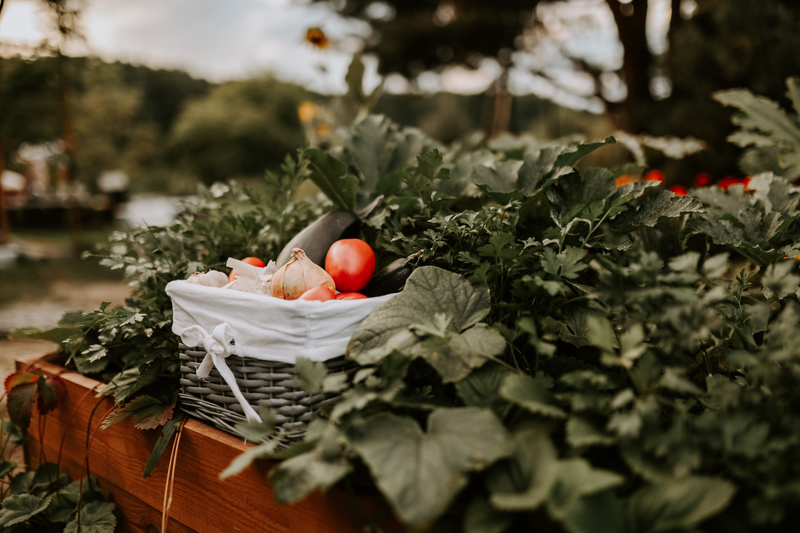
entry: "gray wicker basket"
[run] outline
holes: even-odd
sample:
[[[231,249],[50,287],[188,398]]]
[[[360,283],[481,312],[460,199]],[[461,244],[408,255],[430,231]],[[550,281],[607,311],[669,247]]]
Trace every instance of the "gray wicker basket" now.
[[[277,427],[286,439],[296,439],[302,437],[309,423],[324,404],[335,401],[338,395],[324,394],[309,394],[293,382],[297,374],[292,364],[241,357],[237,355],[229,355],[226,360],[245,399],[257,410],[259,406],[269,407],[277,416]],[[234,425],[247,420],[241,406],[217,370],[213,369],[207,379],[200,379],[196,374],[197,369],[207,354],[202,347],[190,348],[180,343],[181,378],[180,406],[183,411],[193,417],[200,419],[221,430],[242,437]],[[342,356],[324,362],[329,374],[347,372],[350,366]]]

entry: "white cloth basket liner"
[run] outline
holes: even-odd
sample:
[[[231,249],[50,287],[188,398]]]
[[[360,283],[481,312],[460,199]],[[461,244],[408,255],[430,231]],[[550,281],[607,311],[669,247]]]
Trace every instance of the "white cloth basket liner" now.
[[[350,339],[360,323],[395,294],[355,300],[340,300],[324,302],[299,300],[289,301],[274,297],[194,284],[184,280],[169,282],[165,289],[173,302],[173,332],[180,337],[190,326],[199,326],[209,334],[222,324],[227,324],[234,344],[229,351],[243,357],[294,364],[298,356],[315,361],[324,361],[344,354]]]

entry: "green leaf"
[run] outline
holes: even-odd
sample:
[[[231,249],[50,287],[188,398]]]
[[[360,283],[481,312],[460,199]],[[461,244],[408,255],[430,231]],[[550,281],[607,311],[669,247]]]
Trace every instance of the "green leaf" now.
[[[11,331],[7,337],[11,340],[45,340],[60,344],[76,332],[76,327],[68,326],[70,327],[58,327],[45,330],[34,327],[26,327],[16,328]]]
[[[736,491],[735,486],[729,482],[718,478],[688,476],[683,478],[667,480],[663,482],[646,486],[636,491],[629,500],[628,514],[634,531],[671,531],[681,529],[691,529],[697,526],[703,521],[717,514],[729,505]]]
[[[472,285],[459,275],[437,267],[425,266],[416,269],[409,278],[402,292],[384,304],[363,321],[352,337],[346,353],[362,365],[375,364],[396,350],[413,357],[422,357],[438,370],[445,381],[457,381],[467,375],[470,370],[483,364],[487,358],[497,355],[505,349],[505,341],[500,333],[480,322],[490,310],[490,297],[486,287]]]
[[[327,368],[323,362],[314,362],[307,358],[303,357],[297,357],[295,364],[295,369],[297,373],[293,383],[309,394],[316,394],[321,390],[323,381],[327,374]]]
[[[38,496],[31,494],[14,494],[4,499],[2,503],[2,510],[0,510],[0,526],[5,530],[11,526],[25,522],[29,520],[36,515],[43,512],[49,505],[53,498],[52,494],[48,495]]]
[[[624,477],[612,471],[594,468],[587,460],[580,458],[558,461],[556,477],[550,492],[548,502],[548,510],[552,516],[562,519],[566,517],[574,501],[579,498],[601,492],[620,485],[626,481]]]
[[[742,147],[753,145],[760,148],[778,148],[784,157],[779,159],[782,167],[787,169],[786,177],[792,180],[800,175],[800,165],[792,164],[800,152],[800,123],[797,118],[790,116],[774,101],[762,96],[757,96],[743,88],[714,93],[713,97],[724,105],[738,108],[741,112],[733,117],[732,122],[740,128],[728,137],[729,141]],[[796,82],[787,79],[790,97],[796,94]]]
[[[417,172],[418,172],[427,179],[432,182],[437,179],[441,180],[445,180],[449,178],[449,170],[445,168],[441,168],[444,162],[442,156],[438,150],[434,149],[427,152],[417,157]]]
[[[320,190],[333,202],[336,207],[347,210],[354,211],[356,207],[356,200],[359,188],[358,178],[348,173],[347,165],[322,150],[314,149],[306,149],[301,154],[301,160],[308,161],[309,177]]]
[[[513,520],[513,515],[496,509],[489,504],[484,498],[476,498],[471,502],[467,508],[464,519],[464,533],[502,533],[507,530]]]
[[[258,459],[266,459],[270,457],[279,446],[281,441],[278,438],[270,441],[262,443],[256,446],[249,448],[244,452],[236,457],[226,469],[222,471],[219,475],[220,480],[224,480],[231,477],[239,474],[251,466],[254,461]]]
[[[160,458],[171,440],[184,416],[183,412],[179,412],[165,424],[146,464],[143,474],[142,479],[147,479],[157,465]]]
[[[38,409],[40,414],[46,414],[55,409],[64,399],[66,395],[66,385],[60,377],[56,376],[48,377],[40,376],[37,381],[38,397]]]
[[[675,196],[672,192],[656,189],[647,196],[641,206],[635,211],[630,210],[620,214],[616,217],[612,226],[615,232],[622,233],[627,233],[639,227],[654,227],[661,218],[672,218],[680,216],[686,213],[701,213],[704,209],[703,204],[694,198],[686,196],[682,197]]]
[[[246,420],[235,425],[236,430],[247,440],[254,443],[260,442],[270,437],[276,432],[277,418],[277,414],[270,408],[259,406],[258,413],[262,422]]]
[[[14,472],[19,465],[15,462],[8,459],[3,459],[0,463],[0,477],[5,477],[9,475]]]
[[[115,503],[97,502],[92,502],[83,506],[80,511],[79,516],[66,525],[63,533],[113,533],[118,521],[114,515]]]
[[[573,416],[568,421],[566,427],[566,437],[569,444],[574,447],[581,447],[597,445],[609,445],[614,443],[614,438],[606,433],[601,427],[586,418],[578,416]]]
[[[509,459],[497,463],[489,472],[487,484],[491,492],[490,501],[495,508],[508,511],[520,511],[536,509],[546,501],[557,475],[557,452],[548,434],[543,428],[536,426],[529,426],[515,432],[513,436],[514,447]]]
[[[10,418],[14,424],[24,429],[29,428],[33,408],[37,395],[37,382],[18,383],[9,389],[7,379],[7,408]],[[35,379],[37,377],[30,375]]]
[[[501,354],[506,346],[506,342],[500,333],[485,324],[478,324],[459,334],[452,334],[446,342],[440,343],[425,343],[418,354],[437,370],[445,383],[456,382],[466,377],[472,370],[481,366],[490,358]]]
[[[489,363],[472,372],[464,379],[458,382],[455,386],[458,394],[467,406],[491,408],[498,415],[506,404],[499,391],[504,379],[511,372],[504,366]]]
[[[467,482],[467,472],[481,470],[510,452],[510,440],[500,420],[489,410],[470,407],[438,409],[430,414],[425,434],[413,419],[388,413],[380,413],[366,420],[362,427],[350,431],[348,435],[353,446],[368,466],[376,483],[400,519],[408,526],[416,528],[430,523],[443,513]]]
[[[328,457],[323,447],[318,445],[310,451],[283,461],[270,473],[269,480],[273,487],[276,500],[283,503],[295,503],[305,498],[315,490],[326,491],[350,473],[352,469],[350,462],[344,457],[336,455]]]
[[[541,191],[561,176],[572,172],[572,168],[567,166],[562,166],[554,170],[554,166],[559,155],[569,148],[566,146],[557,146],[553,147],[544,147],[538,152],[528,152],[525,156],[525,160],[518,173],[517,188],[531,196]]]
[[[624,508],[621,500],[613,495],[610,490],[597,493],[573,499],[567,506],[564,513],[563,523],[568,533],[626,533],[627,529]]]
[[[601,141],[596,141],[589,143],[584,143],[580,144],[572,151],[560,154],[555,160],[554,167],[574,167],[582,158],[603,146],[616,143],[614,136],[609,136]]]
[[[66,523],[72,520],[76,515],[79,500],[84,505],[91,502],[104,502],[108,496],[108,492],[100,488],[95,476],[90,477],[79,480],[73,481],[57,492],[56,496],[48,508],[46,514],[46,519],[53,522],[61,522]]]
[[[474,167],[472,177],[473,182],[479,185],[485,185],[490,191],[497,192],[510,192],[515,189],[520,169],[522,165],[521,161],[511,160],[504,161],[494,161],[488,165],[479,165]]]
[[[154,429],[160,425],[165,424],[173,415],[177,393],[174,398],[166,402],[162,399],[147,395],[141,395],[136,397],[121,408],[113,415],[103,421],[102,427],[107,428],[129,417],[133,420],[135,427],[139,429]]]
[[[348,96],[354,101],[358,103],[363,103],[364,99],[363,86],[363,80],[365,69],[361,53],[357,51],[353,56],[345,76],[345,81],[348,88]]]
[[[504,379],[500,391],[501,397],[533,413],[548,417],[559,418],[566,418],[566,414],[559,406],[555,398],[540,381],[527,375],[511,374]]]
[[[768,266],[762,280],[763,288],[765,294],[768,298],[773,296],[781,300],[792,294],[795,294],[800,286],[800,277],[792,272],[797,268],[792,260],[779,263]]]

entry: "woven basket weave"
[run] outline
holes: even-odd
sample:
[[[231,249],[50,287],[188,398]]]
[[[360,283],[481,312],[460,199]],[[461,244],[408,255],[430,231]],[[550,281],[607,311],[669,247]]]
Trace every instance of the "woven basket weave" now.
[[[329,394],[309,394],[294,383],[297,372],[292,364],[268,361],[231,355],[225,359],[245,399],[257,410],[261,406],[270,408],[277,416],[277,427],[286,439],[301,438],[309,423],[324,404],[335,401],[338,396]],[[207,354],[202,347],[190,348],[181,343],[180,348],[181,375],[180,379],[181,389],[180,398],[182,410],[191,416],[205,421],[221,430],[242,437],[234,425],[246,420],[241,406],[217,370],[213,369],[207,379],[200,379],[196,374],[197,369]],[[342,355],[325,362],[329,374],[346,372],[349,366]]]

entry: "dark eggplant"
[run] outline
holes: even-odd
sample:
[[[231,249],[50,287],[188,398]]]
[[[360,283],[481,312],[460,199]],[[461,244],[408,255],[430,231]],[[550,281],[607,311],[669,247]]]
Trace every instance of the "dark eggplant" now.
[[[355,214],[346,210],[335,210],[325,214],[300,232],[283,248],[276,260],[277,267],[281,267],[289,261],[293,249],[298,248],[303,250],[308,258],[316,264],[324,268],[324,261],[329,248],[335,242],[341,239],[357,237],[360,229],[360,218]]]
[[[390,263],[373,276],[369,283],[359,292],[368,297],[374,297],[401,291],[402,290],[408,278],[414,270],[416,258],[416,254],[411,256],[398,259]]]

